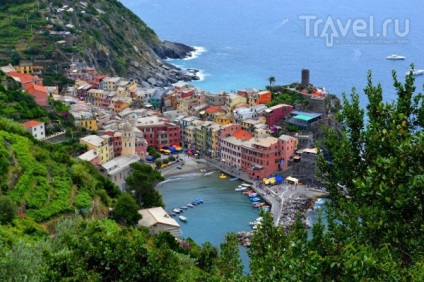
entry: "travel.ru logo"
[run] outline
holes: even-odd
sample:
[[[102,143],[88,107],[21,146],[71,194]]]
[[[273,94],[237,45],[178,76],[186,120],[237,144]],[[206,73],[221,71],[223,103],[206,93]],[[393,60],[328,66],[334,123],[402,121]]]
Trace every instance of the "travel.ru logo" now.
[[[367,19],[350,19],[344,20],[329,16],[325,19],[314,15],[302,15],[298,18],[305,21],[305,33],[306,37],[324,38],[327,47],[332,47],[336,44],[405,44],[410,42],[405,37],[410,33],[410,22],[408,18],[402,21],[399,19],[384,19],[381,23],[377,23],[372,15]]]

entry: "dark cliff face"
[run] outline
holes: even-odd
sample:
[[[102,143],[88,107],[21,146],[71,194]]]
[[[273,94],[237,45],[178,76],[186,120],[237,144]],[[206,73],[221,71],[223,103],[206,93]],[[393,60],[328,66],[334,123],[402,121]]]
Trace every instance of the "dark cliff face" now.
[[[172,42],[168,41],[164,41],[160,44],[152,47],[154,52],[162,59],[168,59],[166,58],[175,59],[182,59],[192,55],[190,54],[196,50],[192,47],[179,43]]]
[[[165,86],[180,80],[188,81],[199,78],[161,60],[168,58],[178,59],[189,56],[194,49],[183,44],[160,40],[152,29],[147,26],[142,20],[117,0],[105,0],[87,1],[71,0],[53,1],[42,0],[29,4],[25,1],[9,1],[4,11],[0,11],[0,19],[12,11],[24,10],[29,14],[21,19],[14,19],[12,25],[0,26],[0,37],[8,40],[0,40],[0,64],[17,64],[21,60],[32,60],[35,64],[64,71],[71,62],[84,62],[88,65],[96,67],[99,72],[108,75],[125,76],[136,80],[146,86]],[[31,27],[33,34],[27,32]],[[19,33],[23,36],[11,36]]]

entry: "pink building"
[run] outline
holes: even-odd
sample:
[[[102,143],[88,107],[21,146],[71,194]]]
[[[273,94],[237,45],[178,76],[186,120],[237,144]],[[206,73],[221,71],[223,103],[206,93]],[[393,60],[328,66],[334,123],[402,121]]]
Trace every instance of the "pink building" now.
[[[243,145],[250,144],[249,140],[253,138],[252,134],[244,130],[240,130],[234,134],[230,137],[228,137],[221,139],[219,144],[220,146],[220,153],[221,161],[227,165],[234,168],[240,169],[242,165],[242,158],[241,149]]]
[[[259,138],[255,139],[255,141],[250,144],[242,145],[241,152],[242,169],[247,172],[250,177],[258,179],[261,179],[270,175],[279,170],[287,168],[288,161],[295,151],[297,147],[297,139],[293,137],[285,135],[283,135],[278,138],[273,137]]]
[[[284,104],[280,104],[269,108],[264,111],[263,115],[266,119],[266,123],[270,126],[272,126],[280,122],[292,111],[294,107],[291,105]]]

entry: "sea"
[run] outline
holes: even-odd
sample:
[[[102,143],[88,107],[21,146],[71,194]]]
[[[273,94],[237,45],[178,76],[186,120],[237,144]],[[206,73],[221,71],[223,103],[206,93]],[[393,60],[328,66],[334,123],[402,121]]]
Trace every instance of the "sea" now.
[[[141,18],[156,32],[160,39],[179,42],[195,47],[197,51],[189,59],[169,61],[179,67],[199,69],[201,80],[191,84],[213,93],[248,88],[264,89],[270,76],[276,77],[276,84],[287,84],[300,81],[302,69],[310,69],[310,82],[317,86],[325,87],[327,91],[340,97],[343,92],[349,94],[354,86],[361,97],[361,106],[365,107],[367,100],[363,92],[367,79],[367,70],[372,70],[373,80],[384,88],[384,100],[390,102],[396,98],[396,93],[393,87],[392,70],[396,71],[401,82],[413,62],[416,69],[424,69],[424,18],[422,14],[424,4],[423,0],[394,1],[370,0],[344,1],[335,0],[319,1],[314,0],[294,1],[279,0],[245,1],[207,0],[203,1],[191,0],[121,0],[121,2]],[[392,54],[404,55],[406,60],[394,61],[385,59]],[[416,80],[417,90],[423,90],[424,76],[417,76]]]
[[[181,238],[190,238],[200,245],[208,241],[218,248],[225,240],[226,234],[230,232],[235,233],[242,231],[252,231],[249,223],[259,217],[257,209],[252,208],[251,203],[247,196],[234,190],[238,186],[243,182],[238,180],[230,182],[229,178],[223,179],[219,178],[220,174],[217,170],[204,173],[198,172],[169,178],[165,181],[160,183],[157,188],[161,193],[168,212],[175,208],[178,208],[189,203],[198,198],[202,199],[204,203],[193,207],[183,211],[182,215],[188,218],[187,222],[181,222],[176,216],[176,219],[181,226]],[[240,246],[240,256],[243,262],[245,270],[247,273],[249,261],[246,248]]]
[[[374,82],[382,85],[386,103],[396,100],[396,92],[393,86],[392,71],[396,71],[399,80],[404,81],[405,74],[413,63],[416,69],[424,69],[424,19],[422,15],[424,0],[395,1],[369,0],[344,1],[334,0],[321,1],[311,0],[297,1],[273,0],[253,1],[199,0],[121,0],[121,2],[136,14],[154,30],[160,39],[178,42],[195,47],[196,51],[187,59],[167,61],[184,69],[198,69],[200,80],[190,84],[213,93],[249,88],[264,89],[268,84],[268,78],[274,76],[277,84],[288,84],[301,81],[301,69],[310,69],[310,82],[316,86],[325,87],[328,92],[341,97],[343,92],[349,94],[354,87],[360,96],[360,104],[364,109],[368,101],[363,91],[367,82],[367,72],[371,69]],[[190,237],[200,244],[209,241],[218,248],[228,232],[236,232],[249,229],[248,222],[257,217],[257,212],[253,210],[244,196],[234,192],[236,183],[219,179],[217,174],[202,176],[196,174],[165,181],[158,186],[168,210],[183,205],[198,197],[204,198],[205,203],[185,212],[188,222],[182,224],[183,237]],[[324,205],[320,202],[307,215],[313,221],[317,218],[316,210],[323,209]],[[416,76],[417,91],[423,91],[424,76]],[[247,251],[241,247],[241,253],[246,271],[248,263]],[[387,60],[386,57],[393,54],[404,56],[405,60]]]

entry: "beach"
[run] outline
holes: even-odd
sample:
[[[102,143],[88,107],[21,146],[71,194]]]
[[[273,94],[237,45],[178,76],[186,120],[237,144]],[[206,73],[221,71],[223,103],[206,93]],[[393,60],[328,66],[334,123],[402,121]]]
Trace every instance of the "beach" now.
[[[161,170],[161,173],[163,177],[167,178],[180,175],[195,173],[202,172],[201,170],[204,170],[208,172],[211,171],[216,171],[216,169],[211,166],[207,163],[202,162],[198,162],[196,158],[190,156],[184,155],[180,155],[180,162],[177,162]]]

